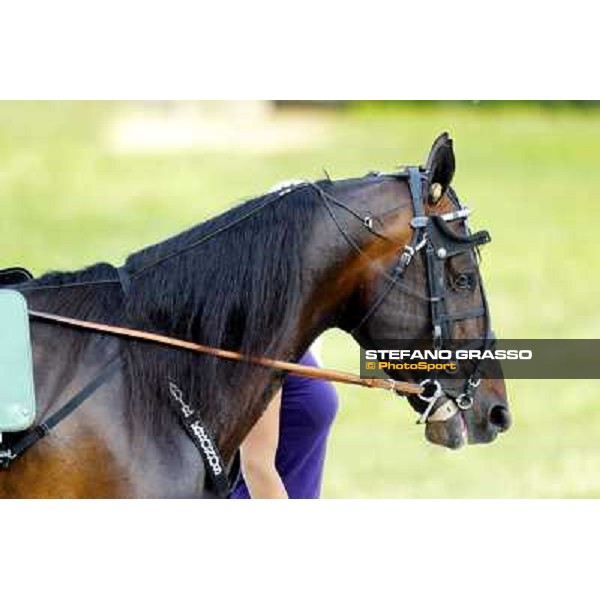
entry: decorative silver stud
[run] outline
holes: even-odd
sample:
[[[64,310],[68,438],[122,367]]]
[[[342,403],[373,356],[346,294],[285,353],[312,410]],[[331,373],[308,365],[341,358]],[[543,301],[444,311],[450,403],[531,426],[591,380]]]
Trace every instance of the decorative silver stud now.
[[[440,259],[445,259],[447,255],[447,251],[446,249],[442,247],[437,250],[437,257]]]

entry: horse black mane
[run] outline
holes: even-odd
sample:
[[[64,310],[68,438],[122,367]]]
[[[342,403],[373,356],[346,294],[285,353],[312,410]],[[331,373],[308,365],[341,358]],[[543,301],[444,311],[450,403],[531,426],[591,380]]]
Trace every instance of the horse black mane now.
[[[300,186],[259,210],[270,196],[255,198],[163,242],[134,253],[127,258],[125,265],[131,277],[131,288],[125,296],[113,266],[101,263],[76,272],[51,272],[20,287],[34,307],[67,316],[134,327],[246,353],[292,360],[300,357],[282,354],[298,324],[299,310],[305,288],[304,251],[321,205],[317,191],[310,186]],[[270,374],[263,368],[162,347],[142,342],[121,341],[121,349],[130,403],[130,418],[142,428],[159,435],[170,429],[174,418],[168,399],[168,381],[174,381],[185,393],[186,401],[199,410],[209,425],[221,432],[232,420],[230,410],[245,410],[240,398],[264,386]],[[65,345],[65,362],[77,362],[83,345],[105,337],[87,333],[71,332],[79,342]],[[198,240],[256,210],[252,217],[196,246]],[[172,254],[170,258],[145,271],[146,266]]]

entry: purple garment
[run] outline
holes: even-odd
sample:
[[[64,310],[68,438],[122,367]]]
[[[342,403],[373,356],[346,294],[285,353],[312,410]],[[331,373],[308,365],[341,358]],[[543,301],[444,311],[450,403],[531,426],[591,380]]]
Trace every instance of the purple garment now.
[[[326,451],[327,438],[338,408],[338,400],[334,386],[328,382],[289,374],[285,377],[282,388],[279,441],[276,456],[276,468],[291,499],[319,498]],[[231,495],[232,499],[246,499],[250,497],[245,481],[241,478]],[[299,362],[303,365],[320,366],[309,351]]]

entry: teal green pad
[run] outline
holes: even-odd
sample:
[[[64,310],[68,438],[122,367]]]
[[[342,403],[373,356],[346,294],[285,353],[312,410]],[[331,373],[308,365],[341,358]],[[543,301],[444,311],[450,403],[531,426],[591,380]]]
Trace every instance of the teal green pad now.
[[[31,344],[30,339],[30,327],[26,301],[23,295],[14,290],[0,289],[0,432],[10,432],[27,430],[34,421],[36,407]]]

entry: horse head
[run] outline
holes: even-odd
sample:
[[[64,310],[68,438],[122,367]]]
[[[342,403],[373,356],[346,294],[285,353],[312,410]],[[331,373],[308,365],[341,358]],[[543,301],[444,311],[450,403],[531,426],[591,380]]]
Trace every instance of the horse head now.
[[[384,340],[402,340],[403,346],[427,343],[431,349],[441,349],[463,343],[477,343],[486,350],[493,345],[490,316],[478,262],[479,246],[491,240],[486,231],[471,234],[467,225],[468,209],[462,206],[451,185],[455,170],[455,158],[452,141],[446,133],[434,141],[425,166],[404,169],[392,174],[372,173],[360,179],[319,183],[321,198],[330,216],[329,239],[337,235],[351,250],[346,261],[334,274],[336,303],[342,308],[338,311],[336,325],[349,332],[363,348],[375,348]],[[424,394],[409,397],[410,402],[426,424],[426,436],[431,442],[453,448],[469,443],[488,443],[511,425],[503,379],[482,378],[478,362],[464,362],[452,376],[448,374],[438,380],[385,369],[390,377],[424,384]]]

